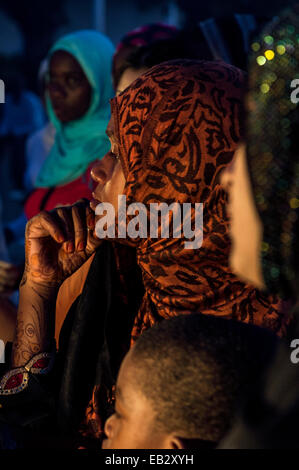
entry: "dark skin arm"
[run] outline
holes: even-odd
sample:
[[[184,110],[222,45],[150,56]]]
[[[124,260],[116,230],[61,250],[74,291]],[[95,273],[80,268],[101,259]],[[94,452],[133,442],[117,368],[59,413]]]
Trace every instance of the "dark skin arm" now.
[[[93,212],[89,207],[89,202],[82,200],[72,206],[59,208],[49,212],[42,212],[28,222],[26,229],[25,246],[25,270],[20,286],[20,293],[16,332],[12,355],[12,367],[19,367],[25,365],[32,356],[41,352],[49,351],[54,334],[56,297],[60,286],[64,280],[75,272],[94,252],[101,242],[94,234],[95,221]]]

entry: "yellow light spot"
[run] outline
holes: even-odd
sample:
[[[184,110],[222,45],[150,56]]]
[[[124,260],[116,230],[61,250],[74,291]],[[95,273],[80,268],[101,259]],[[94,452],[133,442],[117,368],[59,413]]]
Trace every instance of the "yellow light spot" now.
[[[263,56],[258,56],[256,60],[258,64],[259,65],[261,66],[265,64],[266,62],[266,58]]]
[[[275,55],[274,51],[270,50],[266,50],[268,51],[265,51],[265,56],[267,59],[268,60],[273,60],[275,56]]]
[[[260,48],[260,44],[258,42],[254,42],[251,46],[253,51],[257,52],[257,50],[258,52]]]
[[[264,93],[265,94],[269,92],[270,88],[268,84],[267,83],[263,83],[260,88],[262,93]]]
[[[283,55],[286,51],[286,49],[284,45],[279,45],[278,44],[277,49],[278,54]]]
[[[292,198],[290,201],[290,206],[292,209],[296,209],[299,208],[299,199],[295,198]]]

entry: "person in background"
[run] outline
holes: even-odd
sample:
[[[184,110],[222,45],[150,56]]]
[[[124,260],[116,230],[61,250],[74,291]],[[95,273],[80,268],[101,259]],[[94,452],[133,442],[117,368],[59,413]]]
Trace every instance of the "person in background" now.
[[[115,411],[105,423],[105,438],[101,448],[109,449],[214,449],[231,427],[237,404],[244,391],[255,384],[263,366],[267,365],[276,347],[277,338],[266,330],[239,322],[204,315],[193,314],[165,320],[142,334],[122,362],[116,383],[115,396]]]
[[[139,27],[129,32],[122,38],[117,47],[113,59],[112,73],[114,90],[116,90],[119,79],[122,72],[123,63],[126,62],[128,56],[133,52],[144,46],[148,46],[155,43],[157,41],[168,39],[173,39],[177,37],[179,31],[176,27],[167,25],[162,23],[153,23]]]
[[[229,194],[229,211],[231,215],[230,233],[232,241],[230,260],[231,267],[238,276],[267,293],[279,294],[288,305],[288,314],[293,317],[287,336],[287,341],[283,341],[258,385],[250,395],[246,394],[234,427],[221,444],[221,448],[252,448],[290,449],[299,447],[299,435],[298,431],[299,407],[298,395],[299,385],[299,314],[298,303],[299,265],[299,141],[298,137],[299,115],[299,106],[295,88],[292,84],[294,78],[298,78],[299,48],[297,38],[299,27],[299,10],[298,5],[283,12],[272,20],[254,42],[249,67],[249,90],[247,98],[247,128],[246,143],[239,148],[232,164],[221,176],[221,182]]]
[[[92,187],[89,175],[89,166],[96,160],[101,158],[107,152],[108,144],[105,131],[110,114],[109,101],[113,94],[111,79],[111,71],[113,51],[113,47],[108,38],[95,31],[83,30],[64,36],[55,43],[49,54],[49,68],[46,103],[48,116],[56,130],[54,144],[38,175],[35,185],[36,189],[28,198],[25,205],[25,212],[28,220],[42,210],[50,210],[60,205],[71,204],[84,197],[90,198]]]
[[[116,89],[116,96],[120,93],[141,75],[147,71],[152,67],[158,64],[168,61],[178,59],[209,60],[211,56],[207,48],[204,50],[199,49],[199,44],[192,42],[190,36],[184,31],[178,31],[173,38],[156,40],[148,45],[141,46],[135,49],[123,60],[121,65],[117,68],[117,74],[114,78],[114,82]]]

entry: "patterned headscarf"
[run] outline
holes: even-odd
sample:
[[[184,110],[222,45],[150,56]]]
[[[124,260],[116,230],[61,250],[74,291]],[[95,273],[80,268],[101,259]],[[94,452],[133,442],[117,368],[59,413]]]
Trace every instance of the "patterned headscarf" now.
[[[247,158],[257,208],[264,226],[262,249],[263,274],[268,290],[290,298],[298,299],[299,259],[299,95],[299,6],[286,11],[268,25],[259,39],[252,44],[253,52],[250,63],[250,78],[248,100],[249,111],[247,126]]]
[[[244,77],[239,69],[221,62],[187,61],[179,60],[158,65],[138,79],[126,90],[111,102],[116,137],[119,142],[120,157],[126,178],[125,192],[128,204],[141,201],[146,207],[153,202],[204,203],[203,243],[201,249],[185,249],[183,238],[153,239],[147,238],[136,240],[138,264],[141,266],[146,293],[133,329],[133,339],[161,318],[168,318],[178,314],[194,312],[223,316],[270,327],[277,332],[281,329],[281,316],[274,301],[239,281],[231,272],[228,263],[230,244],[228,233],[228,220],[225,212],[226,194],[218,182],[218,175],[231,160],[240,138],[241,106],[244,88]]]

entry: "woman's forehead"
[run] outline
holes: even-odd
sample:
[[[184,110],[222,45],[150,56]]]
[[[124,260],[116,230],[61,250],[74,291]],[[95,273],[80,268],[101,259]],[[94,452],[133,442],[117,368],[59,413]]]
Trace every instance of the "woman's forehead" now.
[[[75,57],[70,53],[66,51],[62,50],[58,50],[54,51],[50,59],[50,67],[53,68],[53,67],[61,69],[61,68],[71,70],[75,72],[80,72],[84,74],[84,72],[81,66]]]

